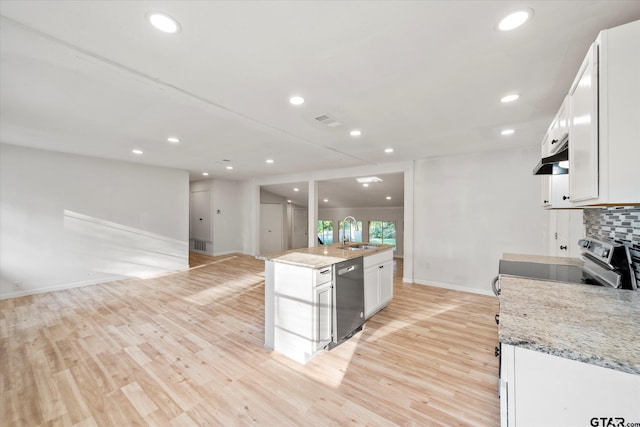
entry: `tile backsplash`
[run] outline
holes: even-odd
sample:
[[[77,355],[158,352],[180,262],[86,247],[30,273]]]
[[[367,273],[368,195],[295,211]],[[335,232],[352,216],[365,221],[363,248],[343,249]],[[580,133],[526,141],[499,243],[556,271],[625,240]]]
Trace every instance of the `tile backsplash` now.
[[[640,285],[640,206],[629,206],[625,207],[618,207],[596,208],[584,209],[583,214],[583,219],[587,236],[597,239],[602,240],[612,239],[622,243],[629,248],[634,266],[637,281]]]

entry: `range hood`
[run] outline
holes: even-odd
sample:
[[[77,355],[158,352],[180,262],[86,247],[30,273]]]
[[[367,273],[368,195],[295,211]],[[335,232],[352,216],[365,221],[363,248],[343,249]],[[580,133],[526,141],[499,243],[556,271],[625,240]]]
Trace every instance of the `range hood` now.
[[[534,167],[533,172],[534,175],[552,175],[567,174],[569,169],[558,166],[558,163],[564,161],[568,161],[569,148],[566,142],[556,153],[552,155],[547,157],[543,157],[538,164]]]

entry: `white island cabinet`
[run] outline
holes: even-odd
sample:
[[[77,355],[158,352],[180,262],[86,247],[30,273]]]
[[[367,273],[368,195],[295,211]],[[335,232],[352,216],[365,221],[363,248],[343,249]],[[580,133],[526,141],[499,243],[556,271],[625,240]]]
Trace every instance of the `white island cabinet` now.
[[[364,257],[363,261],[364,275],[364,290],[365,318],[368,318],[385,307],[391,300],[393,296],[393,250],[388,250]]]
[[[503,344],[501,350],[501,377],[500,381],[501,427],[584,426],[626,425],[630,423],[640,422],[640,375],[628,373],[516,346]],[[606,418],[604,424],[601,418]]]
[[[317,269],[280,263],[273,263],[274,283],[274,349],[301,363],[305,363],[326,346],[332,339],[332,266]]]

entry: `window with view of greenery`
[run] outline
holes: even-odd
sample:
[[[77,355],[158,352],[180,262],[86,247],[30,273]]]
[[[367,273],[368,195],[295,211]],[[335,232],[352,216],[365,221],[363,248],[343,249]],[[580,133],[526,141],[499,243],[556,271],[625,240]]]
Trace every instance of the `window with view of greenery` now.
[[[346,235],[350,238],[352,242],[362,242],[362,221],[357,221],[358,228],[357,232],[355,227],[351,221],[346,224],[351,228],[351,232],[347,231]],[[344,225],[343,221],[339,221],[339,241],[342,242],[344,233]]]
[[[318,238],[322,244],[333,244],[333,221],[322,220],[318,220],[317,225],[317,230]]]
[[[369,221],[369,242],[373,243],[382,244],[390,244],[394,246],[394,252],[396,249],[396,223],[393,221]]]

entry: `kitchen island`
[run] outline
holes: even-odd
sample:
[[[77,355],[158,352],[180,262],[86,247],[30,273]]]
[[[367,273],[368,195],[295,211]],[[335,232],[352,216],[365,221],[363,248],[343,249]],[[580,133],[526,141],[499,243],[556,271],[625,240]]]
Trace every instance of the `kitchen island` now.
[[[592,418],[613,418],[612,425],[619,425],[615,418],[624,418],[625,422],[640,422],[640,333],[640,293],[636,291],[615,289],[608,287],[530,279],[501,274],[499,339],[501,344],[501,412],[502,426],[577,425],[592,425]]]
[[[335,244],[292,250],[281,253],[257,257],[265,261],[265,347],[279,352],[301,363],[305,363],[335,340],[336,306],[335,277],[333,266],[341,262],[362,258],[364,280],[364,311],[361,315],[366,319],[385,307],[391,301],[393,294],[393,277],[392,270],[393,246],[362,243],[347,245]]]

